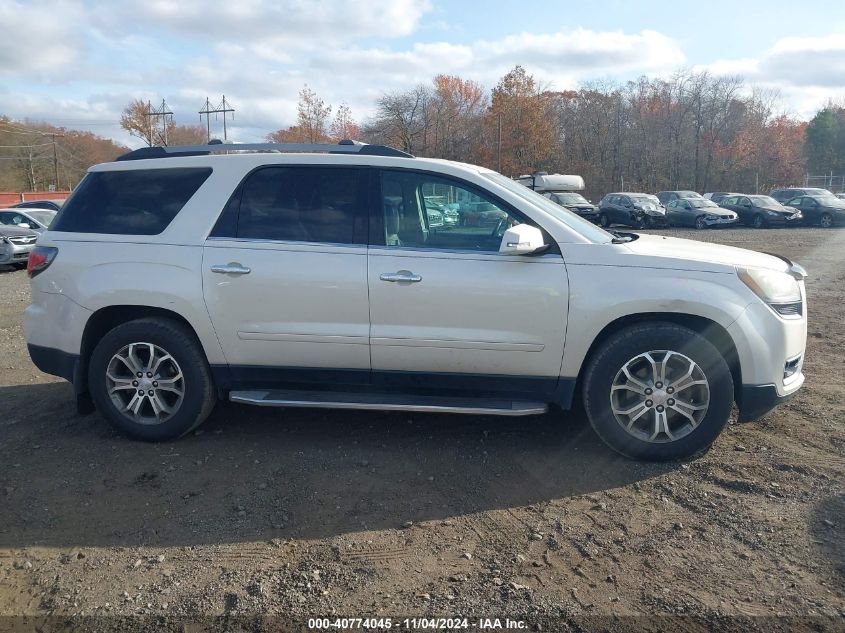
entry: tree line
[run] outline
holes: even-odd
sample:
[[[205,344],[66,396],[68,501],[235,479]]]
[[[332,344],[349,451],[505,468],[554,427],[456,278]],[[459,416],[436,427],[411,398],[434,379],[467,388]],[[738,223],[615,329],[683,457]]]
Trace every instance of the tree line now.
[[[778,95],[754,89],[738,78],[684,70],[664,78],[642,78],[624,83],[604,81],[586,83],[577,90],[557,91],[537,80],[518,64],[489,89],[470,79],[442,74],[410,89],[383,93],[375,102],[373,114],[359,125],[347,103],[333,108],[306,84],[299,93],[296,123],[267,134],[270,142],[301,143],[335,142],[348,138],[393,146],[418,156],[436,157],[484,165],[513,177],[537,170],[580,174],[586,179],[588,196],[595,197],[614,190],[653,192],[666,189],[765,192],[772,187],[802,184],[805,173],[845,175],[845,103],[827,103],[807,122],[779,113]],[[74,131],[43,124],[24,124],[0,116],[0,158],[0,190],[34,190],[56,183],[50,133],[63,134],[56,144],[60,188],[75,185],[90,165],[114,158],[127,149],[91,133]],[[136,99],[123,108],[121,127],[147,144],[197,144],[206,142],[206,130],[200,125],[177,125],[170,119],[144,116],[149,105]]]
[[[801,184],[806,172],[845,174],[845,106],[830,103],[819,111],[809,123],[778,113],[778,95],[750,88],[740,77],[713,76],[706,72],[680,71],[667,78],[642,78],[624,83],[590,82],[576,90],[556,91],[538,81],[521,66],[514,67],[489,91],[477,82],[456,76],[436,75],[431,82],[407,90],[385,93],[375,103],[375,113],[359,127],[361,141],[393,146],[418,156],[437,157],[483,165],[513,177],[537,170],[580,174],[586,179],[588,194],[594,197],[613,190],[644,191],[672,190],[767,192],[771,187]],[[331,108],[306,86],[300,94],[297,125],[269,134],[268,140],[279,142],[315,142],[357,137],[353,134],[341,134],[330,120]]]
[[[110,140],[86,131],[71,130],[42,123],[22,122],[0,115],[0,191],[38,191],[51,189],[62,190],[72,189],[81,179],[91,165],[112,160],[129,149]]]

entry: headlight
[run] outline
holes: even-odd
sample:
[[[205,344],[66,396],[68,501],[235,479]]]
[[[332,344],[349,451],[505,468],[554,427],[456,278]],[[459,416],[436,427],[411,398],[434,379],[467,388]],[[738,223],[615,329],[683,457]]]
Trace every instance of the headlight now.
[[[802,301],[799,283],[795,278],[787,273],[765,269],[753,268],[737,268],[737,273],[741,281],[747,286],[762,300],[780,314],[785,315],[801,314],[800,310],[796,313],[796,304],[800,305]]]
[[[710,213],[706,213],[708,214],[705,214],[705,218],[709,220],[714,220],[718,219],[718,216]]]

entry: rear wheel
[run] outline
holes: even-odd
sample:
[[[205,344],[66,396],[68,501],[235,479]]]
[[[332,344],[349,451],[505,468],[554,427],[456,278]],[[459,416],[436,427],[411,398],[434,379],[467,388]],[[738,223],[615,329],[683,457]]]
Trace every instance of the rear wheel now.
[[[695,221],[695,228],[699,230],[703,230],[708,228],[707,224],[706,224],[704,216],[698,216]]]
[[[613,335],[601,345],[591,360],[584,377],[583,393],[585,410],[595,431],[611,448],[631,458],[661,461],[689,457],[708,448],[726,425],[733,401],[733,382],[728,365],[715,347],[697,332],[684,327],[668,323],[653,322],[629,327]]]
[[[169,319],[147,318],[132,321],[119,325],[106,334],[94,349],[88,367],[89,390],[98,411],[124,433],[138,439],[150,441],[161,441],[180,437],[201,424],[211,412],[216,400],[208,363],[196,338],[187,328]]]
[[[824,212],[820,217],[820,226],[823,228],[831,228],[833,225],[833,218],[831,214]]]
[[[759,229],[766,227],[766,223],[765,219],[762,214],[756,213],[752,220],[752,227]]]

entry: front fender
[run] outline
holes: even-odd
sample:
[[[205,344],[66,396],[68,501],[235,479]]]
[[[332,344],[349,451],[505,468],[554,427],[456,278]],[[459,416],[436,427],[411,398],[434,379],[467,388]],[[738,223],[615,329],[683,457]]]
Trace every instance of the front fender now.
[[[740,317],[749,303],[748,297],[732,286],[736,279],[733,274],[692,271],[685,271],[681,274],[675,270],[575,264],[569,264],[570,298],[569,317],[561,373],[565,378],[578,376],[591,346],[603,329],[618,319],[643,314],[670,313],[700,317],[713,321],[726,329]]]

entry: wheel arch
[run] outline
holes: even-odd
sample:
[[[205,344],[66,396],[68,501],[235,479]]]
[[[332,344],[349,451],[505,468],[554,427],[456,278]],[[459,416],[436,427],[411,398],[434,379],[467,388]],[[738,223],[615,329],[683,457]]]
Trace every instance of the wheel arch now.
[[[178,323],[192,334],[203,354],[207,356],[206,352],[195,329],[185,317],[174,311],[158,307],[142,305],[114,305],[102,308],[94,312],[87,321],[82,336],[78,366],[74,380],[74,384],[77,394],[87,394],[88,390],[87,379],[88,363],[94,349],[103,336],[115,327],[130,321],[146,318],[160,318],[172,320]]]
[[[667,312],[646,312],[622,316],[607,324],[594,339],[584,358],[577,378],[576,393],[581,395],[584,375],[600,345],[612,335],[630,326],[648,322],[665,323],[686,327],[698,333],[711,343],[725,359],[731,372],[734,388],[735,400],[741,406],[742,381],[740,361],[736,346],[731,336],[725,328],[711,319],[697,315]]]

